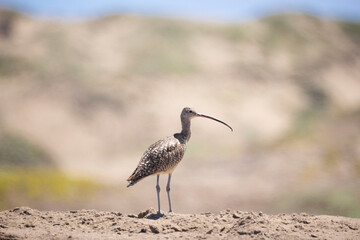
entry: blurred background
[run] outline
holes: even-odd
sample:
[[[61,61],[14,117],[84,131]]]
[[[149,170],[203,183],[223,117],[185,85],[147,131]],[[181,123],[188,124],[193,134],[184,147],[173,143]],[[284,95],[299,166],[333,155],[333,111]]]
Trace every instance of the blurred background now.
[[[233,127],[234,132],[215,122],[204,119],[193,119],[192,134],[185,157],[173,174],[172,183],[173,208],[175,212],[190,213],[210,211],[215,212],[228,208],[246,211],[263,211],[267,213],[302,212],[360,217],[360,5],[355,1],[254,1],[250,3],[237,1],[130,1],[60,1],[0,0],[0,210],[24,205],[40,209],[62,210],[85,208],[135,213],[150,207],[156,207],[155,177],[146,178],[131,188],[126,188],[126,180],[134,170],[146,148],[157,140],[180,131],[180,113],[183,107],[190,106],[202,113],[221,119]],[[161,176],[162,209],[167,210],[166,185],[167,176]]]

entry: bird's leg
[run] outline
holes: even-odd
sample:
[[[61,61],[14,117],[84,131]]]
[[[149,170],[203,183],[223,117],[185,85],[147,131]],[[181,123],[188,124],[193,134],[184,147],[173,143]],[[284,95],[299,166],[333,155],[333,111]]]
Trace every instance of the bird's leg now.
[[[171,202],[170,195],[170,188],[171,174],[169,174],[168,179],[167,185],[166,188],[167,193],[168,197],[169,207],[169,212],[172,212]]]
[[[158,214],[162,213],[160,211],[160,196],[159,195],[160,191],[159,180],[159,176],[161,175],[157,175],[157,183],[156,187],[157,193],[158,207]]]

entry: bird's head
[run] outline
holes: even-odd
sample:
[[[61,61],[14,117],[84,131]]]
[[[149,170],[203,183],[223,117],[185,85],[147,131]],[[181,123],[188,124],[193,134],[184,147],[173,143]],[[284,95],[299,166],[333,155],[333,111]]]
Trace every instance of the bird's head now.
[[[224,122],[212,117],[202,114],[196,112],[196,111],[189,107],[185,107],[182,111],[181,115],[181,119],[189,119],[189,120],[195,117],[201,117],[210,119],[221,123],[225,125],[231,129],[232,132],[233,130],[229,125]]]
[[[182,111],[181,116],[181,118],[184,118],[191,119],[197,116],[199,114],[196,111],[189,107],[185,107]]]

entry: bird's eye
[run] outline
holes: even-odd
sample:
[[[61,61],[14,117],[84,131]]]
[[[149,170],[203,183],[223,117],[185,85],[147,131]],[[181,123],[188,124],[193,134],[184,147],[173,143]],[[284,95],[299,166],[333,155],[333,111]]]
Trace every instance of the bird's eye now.
[[[189,113],[193,113],[193,111],[191,110],[189,110]]]

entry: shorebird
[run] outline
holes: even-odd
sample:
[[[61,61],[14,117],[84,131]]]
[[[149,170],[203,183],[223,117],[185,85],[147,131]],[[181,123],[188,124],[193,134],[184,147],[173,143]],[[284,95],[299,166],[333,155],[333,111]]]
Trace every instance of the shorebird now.
[[[194,110],[186,106],[181,112],[181,116],[182,131],[171,136],[165,138],[156,142],[149,147],[142,156],[138,165],[130,177],[127,179],[128,183],[127,188],[135,184],[139,181],[148,176],[155,175],[157,176],[157,182],[156,186],[158,205],[158,214],[160,214],[160,197],[159,195],[160,191],[159,180],[160,174],[168,174],[168,179],[166,188],[169,205],[169,212],[172,212],[170,196],[170,184],[172,173],[183,157],[186,149],[186,145],[189,140],[191,135],[190,124],[192,118],[199,117],[211,119],[221,123],[233,130],[228,124],[215,118],[202,114],[198,113]]]

